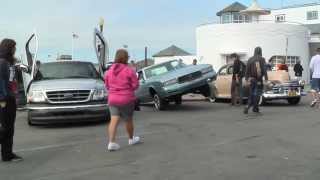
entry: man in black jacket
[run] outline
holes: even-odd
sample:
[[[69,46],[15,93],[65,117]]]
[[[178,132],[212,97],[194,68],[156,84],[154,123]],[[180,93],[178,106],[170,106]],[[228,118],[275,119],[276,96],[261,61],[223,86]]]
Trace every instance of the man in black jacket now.
[[[299,60],[295,65],[294,68],[295,75],[297,79],[297,80],[301,80],[302,78],[302,74],[304,70]]]
[[[243,112],[247,115],[250,108],[253,107],[253,112],[259,113],[260,112],[259,107],[259,101],[261,97],[263,90],[263,79],[268,80],[268,77],[266,67],[266,62],[264,58],[262,56],[262,50],[260,47],[256,47],[258,48],[255,48],[254,56],[249,59],[248,62],[246,70],[245,78],[246,80],[246,84],[250,86],[249,91],[249,98],[248,105]]]
[[[15,59],[14,55],[16,50],[16,44],[14,40],[8,39],[4,39],[0,44],[0,87],[1,113],[0,117],[2,127],[4,131],[3,133],[3,137],[1,141],[1,155],[3,161],[21,161],[22,158],[13,153],[13,140],[15,124],[16,112],[16,100],[15,96],[17,91],[17,84],[15,76]]]
[[[230,55],[230,58],[234,61],[233,66],[233,73],[231,87],[231,105],[234,105],[238,103],[241,104],[239,105],[243,104],[243,88],[242,81],[244,76],[245,70],[245,66],[243,62],[240,59],[239,55],[235,53],[234,53]]]

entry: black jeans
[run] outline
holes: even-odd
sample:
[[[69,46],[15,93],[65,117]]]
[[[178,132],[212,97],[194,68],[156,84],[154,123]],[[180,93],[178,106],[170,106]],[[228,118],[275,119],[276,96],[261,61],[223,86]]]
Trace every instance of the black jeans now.
[[[2,159],[8,159],[12,157],[13,153],[13,142],[14,130],[16,115],[16,99],[13,97],[9,97],[11,98],[8,98],[6,107],[2,109],[1,110],[1,123],[4,130],[3,139],[2,137],[1,146],[1,153]]]
[[[242,79],[241,77],[238,83],[237,83],[235,79],[232,79],[231,90],[231,103],[234,104],[238,103],[243,104],[243,90]]]
[[[250,109],[252,106],[254,111],[259,111],[259,101],[262,94],[263,88],[263,83],[260,81],[254,80],[256,79],[251,79],[250,82],[249,94],[248,103],[248,107],[246,108]]]

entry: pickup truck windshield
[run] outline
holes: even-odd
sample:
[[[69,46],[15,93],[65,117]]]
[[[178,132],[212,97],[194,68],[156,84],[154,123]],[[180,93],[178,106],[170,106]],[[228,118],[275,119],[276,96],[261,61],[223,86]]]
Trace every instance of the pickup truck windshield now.
[[[182,68],[186,66],[184,63],[177,61],[168,61],[170,62],[163,63],[147,69],[145,71],[146,78],[150,78],[150,77],[162,75],[174,70]]]
[[[40,65],[38,73],[36,75],[35,80],[40,80],[57,79],[78,78],[86,78],[95,79],[99,78],[99,74],[97,72],[95,68],[91,63],[83,62],[56,62],[54,63],[45,63]]]

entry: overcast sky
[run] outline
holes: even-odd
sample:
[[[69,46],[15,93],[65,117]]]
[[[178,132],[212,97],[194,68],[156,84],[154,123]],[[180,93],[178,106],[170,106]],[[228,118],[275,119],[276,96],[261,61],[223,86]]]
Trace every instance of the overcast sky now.
[[[199,24],[216,21],[216,12],[231,4],[235,0],[127,0],[22,0],[1,0],[0,21],[0,39],[7,37],[15,39],[18,43],[18,55],[24,53],[23,46],[28,36],[36,29],[39,35],[39,56],[42,60],[49,59],[54,59],[58,53],[63,54],[71,54],[72,40],[72,31],[79,35],[79,39],[75,40],[75,58],[95,61],[95,57],[93,49],[93,28],[98,24],[100,16],[105,19],[105,35],[110,45],[112,59],[115,49],[128,45],[132,57],[136,59],[142,59],[144,56],[144,47],[148,46],[150,50],[150,56],[155,53],[173,44],[178,46],[192,53],[196,52],[195,29]],[[272,8],[281,7],[281,0],[260,0],[258,1],[264,8]],[[314,2],[316,0],[284,0],[284,5],[300,4]],[[252,0],[239,0],[242,4],[249,5]],[[52,58],[47,58],[49,54]]]

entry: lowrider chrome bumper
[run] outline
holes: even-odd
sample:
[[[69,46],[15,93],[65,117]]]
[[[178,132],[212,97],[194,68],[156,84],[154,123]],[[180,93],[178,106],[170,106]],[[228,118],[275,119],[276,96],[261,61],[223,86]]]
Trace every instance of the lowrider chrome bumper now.
[[[301,97],[301,90],[298,91],[293,94],[285,92],[283,93],[263,93],[263,97],[266,99],[282,99],[297,98]]]

